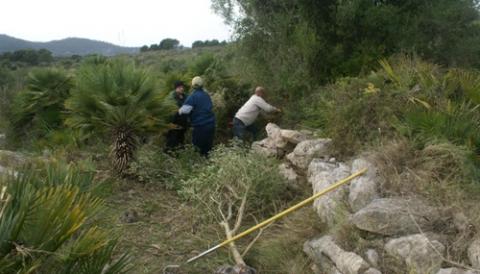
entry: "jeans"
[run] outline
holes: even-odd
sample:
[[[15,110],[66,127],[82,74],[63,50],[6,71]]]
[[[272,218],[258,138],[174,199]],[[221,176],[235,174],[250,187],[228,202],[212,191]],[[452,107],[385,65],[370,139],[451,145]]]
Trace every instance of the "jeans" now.
[[[206,124],[208,125],[197,126],[193,127],[192,136],[192,142],[195,147],[199,150],[200,154],[204,156],[208,156],[208,154],[211,150],[213,146],[214,137],[215,131],[215,124]]]
[[[256,139],[257,133],[258,132],[256,128],[253,124],[248,126],[244,126],[246,125],[239,119],[234,117],[233,122],[233,136],[243,141],[245,141],[247,132],[251,133],[253,137],[254,141]]]

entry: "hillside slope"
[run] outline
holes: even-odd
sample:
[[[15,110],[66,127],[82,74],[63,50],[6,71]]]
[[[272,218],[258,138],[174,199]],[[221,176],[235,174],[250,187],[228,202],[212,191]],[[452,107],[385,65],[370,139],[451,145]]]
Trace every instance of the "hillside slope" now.
[[[46,49],[52,52],[56,56],[78,55],[99,54],[110,56],[121,54],[128,54],[137,53],[140,49],[133,47],[122,47],[110,43],[82,38],[69,38],[46,42],[33,42],[12,37],[4,34],[0,34],[0,53],[25,49]]]

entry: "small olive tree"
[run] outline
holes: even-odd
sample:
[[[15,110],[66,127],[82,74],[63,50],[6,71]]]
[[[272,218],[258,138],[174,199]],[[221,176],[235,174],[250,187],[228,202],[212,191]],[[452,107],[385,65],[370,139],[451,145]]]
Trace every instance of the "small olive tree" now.
[[[221,146],[215,150],[211,156],[209,164],[189,179],[182,182],[181,194],[195,202],[205,210],[205,215],[217,221],[225,233],[227,239],[234,237],[245,222],[254,223],[259,219],[271,214],[275,211],[286,192],[286,181],[278,174],[278,163],[274,160],[236,146],[229,147]],[[255,241],[259,238],[260,232],[241,253],[234,243],[229,244],[230,251],[237,265],[246,266],[243,258]]]

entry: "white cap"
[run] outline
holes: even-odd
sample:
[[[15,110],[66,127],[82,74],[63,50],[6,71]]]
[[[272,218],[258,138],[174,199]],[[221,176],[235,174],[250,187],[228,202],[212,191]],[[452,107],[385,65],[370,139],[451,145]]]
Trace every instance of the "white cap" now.
[[[195,87],[203,87],[204,81],[203,83],[203,79],[199,76],[195,76],[192,80],[192,86]]]

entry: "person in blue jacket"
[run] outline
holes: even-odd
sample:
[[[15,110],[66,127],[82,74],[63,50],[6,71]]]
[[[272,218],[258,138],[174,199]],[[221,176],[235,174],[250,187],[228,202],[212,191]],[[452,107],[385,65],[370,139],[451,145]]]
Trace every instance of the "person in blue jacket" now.
[[[188,97],[178,112],[180,115],[187,114],[190,116],[190,121],[193,128],[192,135],[192,142],[195,147],[198,148],[202,155],[207,156],[213,146],[215,127],[215,116],[213,112],[213,105],[210,97],[203,88],[204,83],[202,78],[198,76],[195,76],[192,81],[193,92]]]

